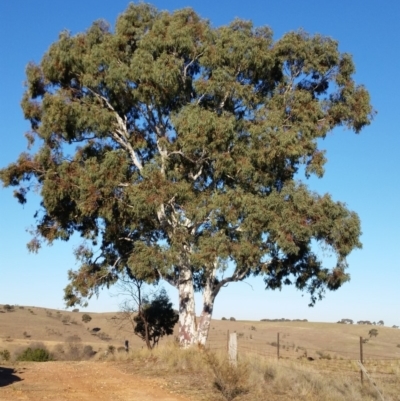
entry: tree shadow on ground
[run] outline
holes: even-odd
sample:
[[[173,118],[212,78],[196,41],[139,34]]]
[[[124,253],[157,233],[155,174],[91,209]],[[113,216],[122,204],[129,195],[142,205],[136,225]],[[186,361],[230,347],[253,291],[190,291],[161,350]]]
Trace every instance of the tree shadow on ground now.
[[[0,365],[0,387],[3,387],[11,384],[15,382],[23,380],[21,378],[15,375],[16,371],[12,368],[8,368],[2,367]]]

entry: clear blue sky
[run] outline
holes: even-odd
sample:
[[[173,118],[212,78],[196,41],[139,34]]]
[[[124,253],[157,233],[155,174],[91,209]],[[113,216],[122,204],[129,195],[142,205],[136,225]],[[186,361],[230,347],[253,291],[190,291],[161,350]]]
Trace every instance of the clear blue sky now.
[[[343,318],[377,321],[383,319],[386,325],[400,325],[400,157],[400,103],[398,74],[400,70],[400,36],[398,28],[400,13],[400,2],[392,0],[379,1],[274,0],[250,0],[244,1],[222,0],[154,0],[152,4],[161,9],[173,10],[190,6],[215,26],[226,24],[236,17],[253,20],[255,26],[270,25],[277,39],[287,31],[301,28],[310,33],[319,33],[339,40],[341,51],[352,53],[357,70],[356,81],[365,85],[371,93],[373,106],[378,112],[371,126],[358,135],[342,130],[336,130],[321,144],[327,151],[326,174],[322,180],[313,179],[309,181],[310,187],[320,193],[330,192],[334,199],[346,202],[349,208],[356,211],[361,217],[363,250],[354,251],[349,258],[351,281],[336,292],[327,294],[325,299],[313,308],[308,308],[308,297],[293,289],[287,288],[280,292],[265,291],[262,279],[233,284],[222,290],[216,301],[214,318],[234,316],[238,319],[258,320],[262,318],[305,318],[309,320],[333,322]],[[32,60],[38,62],[61,30],[67,29],[74,33],[85,30],[95,19],[104,18],[112,24],[127,5],[126,1],[71,0],[64,2],[53,0],[1,0],[0,5],[1,22],[0,27],[0,107],[1,127],[0,167],[5,166],[16,159],[26,146],[24,134],[29,128],[22,115],[19,104],[22,97],[25,65]],[[67,283],[67,269],[78,267],[72,254],[78,239],[44,248],[37,255],[29,254],[26,247],[29,237],[25,230],[33,223],[33,214],[39,200],[33,196],[23,208],[12,196],[12,189],[0,189],[0,303],[63,308],[63,289]],[[91,311],[118,311],[119,300],[103,292],[97,301],[94,297],[87,308]],[[177,293],[171,289],[170,293],[176,305]]]

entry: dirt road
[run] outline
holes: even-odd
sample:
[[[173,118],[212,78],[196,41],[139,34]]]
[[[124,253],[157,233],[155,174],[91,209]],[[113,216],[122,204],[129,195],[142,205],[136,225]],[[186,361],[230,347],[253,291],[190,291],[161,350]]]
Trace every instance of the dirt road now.
[[[141,377],[134,374],[124,372],[116,363],[108,362],[86,362],[59,362],[37,363],[21,363],[13,368],[0,366],[0,401],[15,401],[19,400],[40,401],[48,400],[55,401],[180,401],[189,401],[189,399],[173,393],[166,385],[162,378],[152,379]]]

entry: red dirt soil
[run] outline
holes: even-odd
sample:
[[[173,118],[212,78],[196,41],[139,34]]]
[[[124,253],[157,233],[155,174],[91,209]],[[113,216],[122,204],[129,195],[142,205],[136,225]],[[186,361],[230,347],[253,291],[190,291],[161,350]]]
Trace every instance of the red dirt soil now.
[[[134,401],[189,401],[189,399],[173,393],[167,388],[165,380],[145,378],[132,373],[126,373],[114,363],[110,362],[59,362],[37,363],[20,363],[14,367],[6,367],[0,366],[0,401],[16,401],[20,400],[39,401],[49,400],[54,401]]]

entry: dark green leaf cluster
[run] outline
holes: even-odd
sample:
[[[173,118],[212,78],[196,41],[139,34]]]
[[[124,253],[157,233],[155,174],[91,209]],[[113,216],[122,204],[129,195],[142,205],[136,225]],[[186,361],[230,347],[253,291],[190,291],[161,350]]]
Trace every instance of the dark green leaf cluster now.
[[[214,28],[189,8],[168,14],[143,3],[130,5],[119,17],[113,32],[104,21],[97,21],[85,32],[74,35],[64,31],[37,65],[32,63],[27,66],[27,88],[21,104],[25,115],[31,123],[31,131],[27,136],[29,145],[38,140],[40,147],[35,153],[22,153],[18,160],[0,171],[4,186],[16,186],[15,196],[23,204],[30,189],[39,191],[42,201],[30,250],[37,251],[42,241],[67,240],[77,231],[88,242],[75,251],[82,268],[69,273],[70,284],[66,290],[67,306],[82,303],[101,288],[115,283],[121,273],[145,278],[150,282],[162,278],[176,286],[183,268],[190,269],[196,289],[201,290],[211,279],[214,296],[226,282],[242,280],[251,274],[263,275],[268,289],[291,283],[310,292],[312,304],[326,288],[335,289],[348,279],[346,257],[354,248],[360,247],[360,223],[356,214],[329,196],[315,194],[298,180],[300,171],[322,177],[326,155],[318,146],[330,130],[343,125],[358,132],[371,121],[373,112],[366,89],[353,81],[354,66],[349,55],[339,53],[337,41],[319,35],[311,36],[301,31],[288,33],[275,42],[269,27],[256,28],[248,21],[236,20],[226,26]],[[312,250],[313,240],[324,245],[337,255],[337,264],[325,268]],[[236,269],[228,279],[214,274],[216,260],[221,270],[229,263]]]
[[[134,332],[148,344],[153,348],[163,336],[173,334],[174,327],[178,320],[179,316],[177,312],[172,308],[172,304],[165,290],[163,288],[159,294],[154,297],[151,302],[144,303],[141,307],[138,313],[134,318],[135,325]]]

